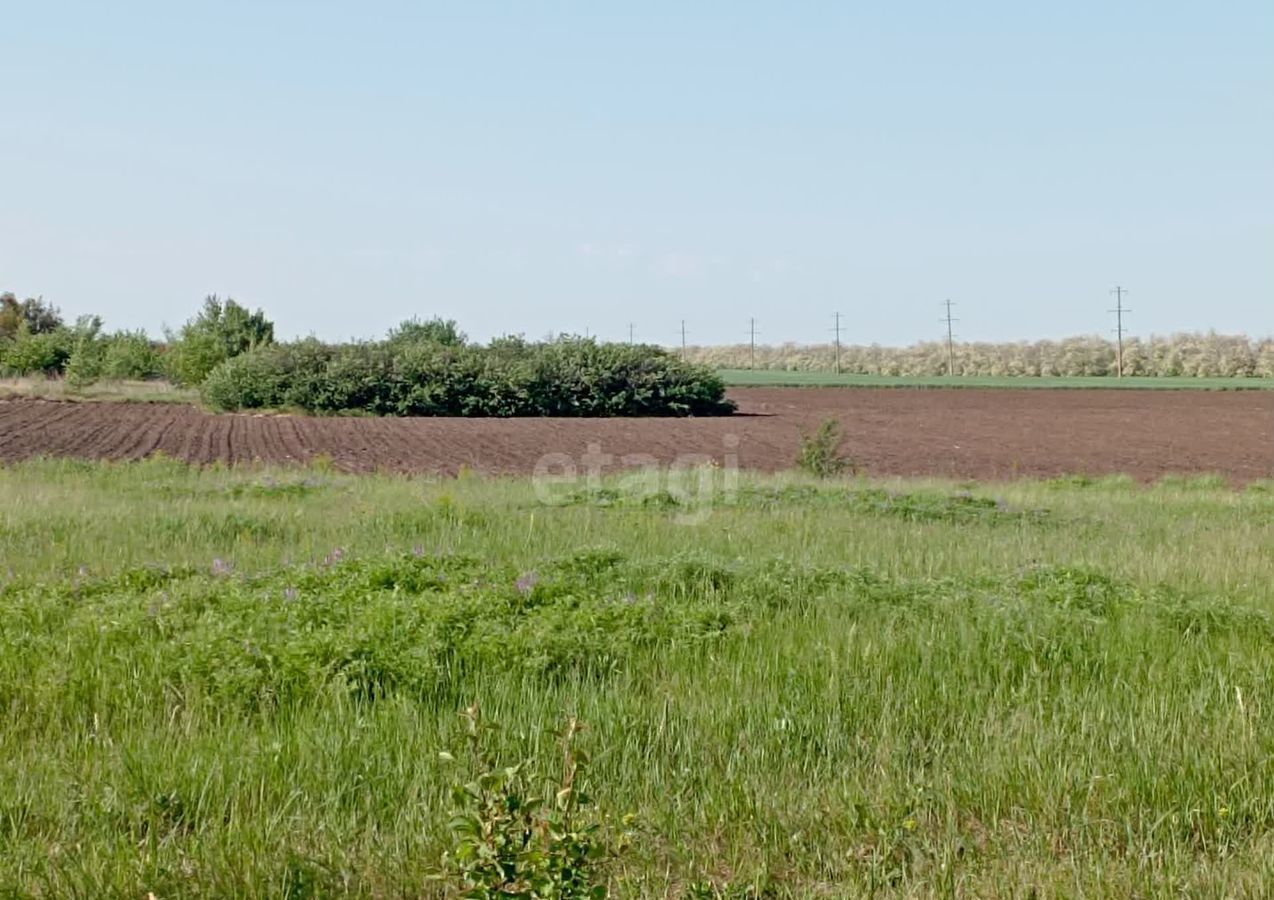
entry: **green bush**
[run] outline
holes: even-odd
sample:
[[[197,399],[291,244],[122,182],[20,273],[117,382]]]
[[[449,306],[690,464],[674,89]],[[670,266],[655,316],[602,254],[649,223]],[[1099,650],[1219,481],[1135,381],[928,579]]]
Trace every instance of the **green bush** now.
[[[23,331],[33,335],[50,333],[61,329],[64,324],[59,310],[41,298],[29,298],[19,302],[12,292],[0,293],[0,338],[14,339]]]
[[[825,419],[814,433],[802,435],[797,464],[800,469],[817,477],[826,478],[856,471],[856,464],[839,451],[843,440],[840,423],[834,419]]]
[[[102,365],[105,353],[105,342],[101,336],[102,320],[97,316],[85,317],[78,321],[72,333],[72,349],[65,366],[65,375],[69,384],[74,387],[81,387],[92,383],[101,377]]]
[[[572,417],[722,415],[733,411],[734,405],[724,398],[724,383],[710,370],[687,364],[658,347],[601,344],[589,339],[568,338],[536,345],[516,339],[501,339],[486,347],[428,341],[406,342],[396,338],[383,342],[330,346],[314,341],[264,346],[223,362],[210,372],[202,386],[203,401],[220,410],[295,408],[315,413],[363,412],[378,415],[419,416],[568,416]]]
[[[474,898],[508,898],[514,900],[601,900],[609,896],[601,865],[608,852],[601,827],[583,783],[589,757],[574,744],[583,726],[571,717],[562,732],[563,771],[555,778],[535,774],[533,761],[528,759],[511,766],[500,766],[487,748],[489,733],[494,727],[482,720],[476,703],[463,713],[467,726],[468,772],[454,785],[452,793],[456,811],[450,823],[455,843],[444,856],[439,880],[449,884],[456,896]],[[440,757],[452,763],[457,757],[445,751]]]
[[[160,377],[163,372],[163,359],[157,347],[142,331],[118,332],[106,338],[102,360],[101,377],[110,380],[150,380]]]
[[[154,378],[162,373],[162,362],[159,352],[143,332],[123,332],[107,335],[101,334],[101,320],[96,317],[86,317],[81,319],[73,330],[72,349],[65,367],[65,377],[72,387],[82,387],[100,379],[117,380],[144,380]]]
[[[424,321],[415,318],[405,321],[388,333],[388,343],[395,344],[433,343],[447,346],[459,346],[466,343],[468,337],[459,330],[457,323],[453,320],[446,320],[437,317]]]
[[[5,374],[19,376],[42,374],[55,375],[63,372],[70,357],[74,346],[74,334],[64,328],[55,331],[36,333],[20,330],[15,338],[5,341],[0,358],[0,368]]]
[[[164,360],[164,372],[170,380],[181,385],[200,385],[210,372],[228,358],[222,344],[214,335],[199,332],[187,334],[170,342],[168,351]]]
[[[209,296],[199,314],[184,325],[177,335],[170,336],[168,353],[165,359],[165,372],[175,383],[192,386],[201,384],[210,372],[220,364],[256,348],[271,345],[274,340],[274,327],[261,310],[250,312],[230,298],[223,303],[216,296]]]

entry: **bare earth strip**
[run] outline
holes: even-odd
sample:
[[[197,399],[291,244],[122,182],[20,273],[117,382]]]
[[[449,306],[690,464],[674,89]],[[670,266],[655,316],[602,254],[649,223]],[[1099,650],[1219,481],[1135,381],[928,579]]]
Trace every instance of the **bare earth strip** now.
[[[847,450],[869,474],[997,479],[1079,473],[1124,473],[1148,480],[1169,473],[1220,473],[1239,483],[1274,477],[1274,392],[927,390],[817,388],[735,388],[741,416],[712,419],[385,419],[210,415],[187,406],[57,402],[26,399],[0,401],[0,461],[43,456],[124,459],[157,453],[192,462],[304,462],[324,453],[342,470],[454,473],[464,468],[502,474],[529,474],[546,454],[564,454],[580,465],[591,444],[611,458],[604,468],[618,468],[624,456],[641,454],[665,464],[695,453],[723,463],[732,452],[744,468],[771,470],[792,468],[801,434],[828,417],[843,422]]]

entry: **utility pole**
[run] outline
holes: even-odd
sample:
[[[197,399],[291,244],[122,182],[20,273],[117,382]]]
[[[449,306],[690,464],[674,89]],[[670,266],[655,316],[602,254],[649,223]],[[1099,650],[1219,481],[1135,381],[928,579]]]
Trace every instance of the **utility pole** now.
[[[634,343],[634,324],[630,322],[628,329],[628,342],[631,347]]]
[[[681,336],[682,358],[684,362],[687,356],[686,331],[686,323],[684,319],[681,322]]]
[[[840,338],[841,332],[841,314],[835,311],[834,316],[835,325],[833,330],[835,335],[834,341],[835,351],[835,371],[837,375],[841,374],[841,342]]]
[[[1117,305],[1115,309],[1107,311],[1117,314],[1117,377],[1122,379],[1124,374],[1123,321],[1123,314],[1132,311],[1122,305],[1122,297],[1129,291],[1117,285],[1111,292],[1117,297]]]
[[[756,337],[757,333],[756,328],[756,321],[754,317],[749,319],[750,325],[750,357],[749,370],[755,370],[755,359]]]
[[[952,317],[952,311],[953,301],[947,298],[944,302],[946,310],[946,315],[944,319],[947,326],[947,336],[948,376],[954,378],[954,361],[953,330],[953,322],[957,320]]]

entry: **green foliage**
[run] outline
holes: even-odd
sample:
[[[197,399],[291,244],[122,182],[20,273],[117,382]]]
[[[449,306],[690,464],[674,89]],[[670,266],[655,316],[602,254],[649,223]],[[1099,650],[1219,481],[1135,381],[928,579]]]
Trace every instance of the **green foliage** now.
[[[0,370],[9,375],[56,375],[63,372],[74,348],[74,337],[71,331],[65,328],[32,334],[23,326],[13,340],[0,343]]]
[[[101,336],[102,320],[95,316],[85,316],[78,320],[72,334],[72,349],[65,366],[65,376],[68,384],[73,387],[83,387],[96,381],[101,377],[105,352],[105,343]]]
[[[444,855],[442,879],[454,886],[457,896],[479,900],[601,900],[609,895],[598,866],[606,854],[599,823],[588,815],[591,803],[584,780],[589,757],[575,743],[583,727],[574,717],[568,720],[562,734],[562,771],[555,780],[536,775],[532,758],[507,767],[498,766],[487,744],[492,726],[482,719],[477,703],[463,712],[470,774],[452,789],[456,812],[450,823],[454,844]],[[442,757],[449,762],[456,758],[445,752]]]
[[[204,332],[189,332],[176,339],[170,339],[164,359],[164,370],[167,377],[176,384],[191,386],[200,385],[211,371],[227,359],[224,347],[215,335]]]
[[[29,298],[19,302],[13,292],[0,293],[0,340],[17,338],[20,332],[35,335],[52,333],[63,327],[63,321],[57,308],[39,298]]]
[[[101,379],[116,380],[146,380],[154,378],[161,373],[162,365],[160,354],[143,332],[122,332],[105,335],[101,333],[101,320],[96,317],[81,317],[73,330],[73,348],[65,366],[67,384],[74,388],[82,388]]]
[[[102,378],[117,380],[141,380],[153,378],[161,373],[160,355],[143,332],[122,332],[111,335],[103,334],[101,317],[82,316],[70,327],[65,326],[57,309],[40,299],[32,298],[19,303],[12,294],[0,295],[0,373],[11,375],[65,375],[68,385],[73,388],[85,387]]]
[[[377,415],[422,416],[567,416],[718,415],[733,411],[733,404],[724,398],[724,385],[714,373],[684,363],[660,348],[597,343],[591,340],[571,338],[536,345],[506,338],[487,347],[443,344],[433,340],[410,342],[400,338],[378,343],[324,345],[314,340],[261,347],[219,365],[205,380],[202,391],[205,402],[217,409],[295,408],[315,413],[365,412]]]
[[[117,332],[106,337],[101,366],[101,377],[110,380],[150,380],[160,377],[163,371],[163,359],[158,349],[145,333],[139,330]]]
[[[251,312],[230,298],[223,303],[214,295],[206,298],[201,312],[185,324],[177,335],[170,338],[168,352],[165,358],[165,368],[169,377],[178,384],[193,386],[201,384],[210,372],[221,363],[257,348],[273,344],[274,327],[261,310]]]
[[[813,434],[802,434],[796,465],[801,470],[820,478],[828,478],[847,473],[855,473],[857,468],[853,460],[842,454],[840,450],[843,440],[839,421],[831,418],[824,420]]]
[[[388,343],[395,345],[407,345],[421,343],[429,343],[445,346],[460,346],[466,343],[468,337],[459,330],[456,320],[445,320],[435,317],[424,322],[414,318],[405,321],[390,331],[387,339]]]
[[[532,506],[534,487],[521,479],[446,479],[184,466],[167,459],[115,465],[40,459],[0,469],[0,897],[442,897],[465,889],[457,851],[473,830],[448,827],[454,810],[521,847],[515,807],[555,814],[564,750],[549,730],[570,714],[588,721],[588,796],[559,835],[584,834],[600,858],[559,843],[552,859],[588,859],[588,882],[632,898],[1266,896],[1271,879],[1274,594],[1268,551],[1274,501],[1269,493],[1012,482],[965,497],[949,483],[830,483],[740,474],[739,503],[714,511],[707,525],[674,525],[663,509]],[[438,748],[457,749],[455,711],[476,700],[503,728],[483,730],[484,763],[440,761]],[[638,838],[619,854],[615,824],[639,816]],[[487,774],[488,804],[451,794]],[[515,862],[527,873],[551,867],[544,853]],[[1044,504],[1056,513],[1043,528],[1024,514]]]

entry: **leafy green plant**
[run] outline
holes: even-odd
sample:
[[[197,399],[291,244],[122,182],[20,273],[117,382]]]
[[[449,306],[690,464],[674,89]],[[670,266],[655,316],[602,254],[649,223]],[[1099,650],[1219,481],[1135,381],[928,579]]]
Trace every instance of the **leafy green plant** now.
[[[802,435],[797,464],[801,470],[821,478],[832,477],[846,473],[855,474],[858,466],[852,459],[842,454],[840,450],[843,439],[840,424],[836,419],[825,419],[815,432]]]
[[[102,320],[95,316],[84,316],[78,321],[73,331],[72,349],[65,365],[65,374],[68,384],[73,387],[83,387],[100,379],[105,352],[105,343],[101,336]]]
[[[165,360],[166,372],[171,379],[180,384],[199,386],[213,369],[223,362],[274,342],[274,327],[261,310],[251,312],[230,298],[223,302],[213,295],[206,298],[201,312],[185,324],[177,334],[169,336],[169,351]]]
[[[465,344],[467,339],[466,335],[460,331],[455,320],[445,320],[437,317],[424,321],[414,318],[405,321],[389,332],[388,341],[396,344],[433,343],[445,346],[459,346]]]
[[[159,377],[163,370],[163,359],[158,349],[143,331],[121,331],[106,337],[101,367],[101,378],[113,380],[150,380]]]
[[[572,417],[722,415],[735,410],[718,375],[683,362],[660,348],[598,343],[590,339],[566,338],[534,345],[504,338],[487,347],[444,343],[433,339],[409,341],[397,332],[388,341],[327,346],[315,340],[259,347],[218,364],[206,377],[201,388],[204,401],[218,410],[294,408],[313,413],[363,412],[378,415],[421,416],[559,416]]]
[[[606,854],[599,821],[586,813],[591,801],[584,789],[583,779],[588,757],[574,742],[584,726],[572,717],[561,732],[563,769],[556,781],[536,777],[530,760],[501,768],[488,751],[486,737],[494,728],[482,719],[477,703],[463,711],[472,778],[456,785],[452,793],[458,809],[450,824],[455,844],[444,854],[441,878],[452,885],[461,897],[477,900],[564,900],[605,898],[609,893],[599,866]],[[454,761],[453,754],[443,753],[444,760]]]
[[[15,339],[21,331],[34,335],[51,333],[62,328],[64,324],[59,310],[41,298],[28,298],[20,302],[12,292],[0,293],[0,338]]]
[[[0,360],[0,367],[5,373],[15,375],[56,375],[63,372],[73,350],[74,336],[68,329],[62,328],[52,331],[35,333],[28,331],[24,325],[13,340],[5,342]]]

